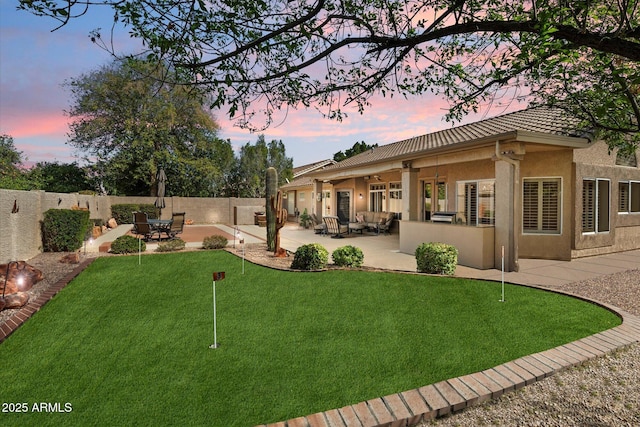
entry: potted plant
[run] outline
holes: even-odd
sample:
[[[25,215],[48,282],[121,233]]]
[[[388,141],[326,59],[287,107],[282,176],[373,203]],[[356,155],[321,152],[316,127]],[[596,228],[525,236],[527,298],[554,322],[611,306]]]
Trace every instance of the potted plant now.
[[[303,228],[308,229],[312,222],[312,220],[310,216],[307,212],[307,211],[306,207],[301,215],[300,213],[299,219],[299,223]]]

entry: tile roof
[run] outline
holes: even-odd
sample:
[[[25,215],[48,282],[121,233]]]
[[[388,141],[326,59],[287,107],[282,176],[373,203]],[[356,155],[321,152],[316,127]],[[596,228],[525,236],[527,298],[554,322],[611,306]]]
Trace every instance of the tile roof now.
[[[447,147],[451,147],[457,144],[473,142],[516,131],[532,132],[565,137],[585,137],[585,132],[577,129],[578,120],[569,116],[561,108],[535,107],[460,126],[423,135],[381,146],[344,160],[334,165],[326,167],[325,170],[335,170],[349,168],[390,159]]]

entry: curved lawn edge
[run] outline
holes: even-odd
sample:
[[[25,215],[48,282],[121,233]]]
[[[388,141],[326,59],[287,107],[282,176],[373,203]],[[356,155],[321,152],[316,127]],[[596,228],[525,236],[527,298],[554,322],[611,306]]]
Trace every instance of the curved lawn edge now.
[[[543,286],[511,284],[517,286],[523,286],[568,296],[598,305],[612,312],[621,318],[622,323],[615,327],[554,348],[522,357],[485,370],[398,393],[372,399],[343,407],[275,423],[263,424],[257,427],[337,427],[410,426],[471,407],[541,380],[562,371],[640,342],[640,318],[615,306],[568,292],[554,290]]]
[[[412,425],[455,412],[500,396],[505,393],[516,390],[574,366],[640,342],[640,318],[613,305],[586,298],[572,293],[554,290],[543,286],[513,284],[542,290],[572,297],[598,305],[621,317],[622,323],[615,327],[554,348],[522,357],[485,370],[398,393],[372,399],[351,405],[280,422],[259,425],[263,427],[338,427],[359,426],[363,427],[383,425],[396,426]],[[28,303],[18,312],[9,318],[0,328],[0,344],[93,262],[97,258],[89,258],[84,260],[72,271],[63,277],[35,300]]]

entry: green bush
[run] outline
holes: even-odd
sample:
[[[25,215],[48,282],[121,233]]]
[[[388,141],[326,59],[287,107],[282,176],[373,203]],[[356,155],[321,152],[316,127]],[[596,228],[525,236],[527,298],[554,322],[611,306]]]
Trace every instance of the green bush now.
[[[417,271],[425,273],[454,275],[457,263],[458,250],[454,247],[447,244],[435,242],[423,243],[416,248],[415,255],[417,263]]]
[[[214,235],[203,238],[203,249],[220,249],[226,247],[228,243],[228,239],[221,235]]]
[[[156,252],[170,252],[177,251],[181,250],[185,248],[186,244],[184,240],[177,238],[179,239],[174,239],[164,242],[159,243],[156,249]]]
[[[346,246],[340,247],[333,251],[332,256],[333,261],[336,265],[340,266],[355,267],[359,267],[363,265],[364,255],[361,249],[357,247],[350,245]]]
[[[133,236],[128,235],[124,235],[115,239],[112,243],[111,248],[111,252],[118,254],[137,253],[139,250],[143,252],[146,251],[146,243],[137,238]]]
[[[158,210],[154,204],[115,204],[111,206],[111,216],[115,219],[118,224],[129,224],[133,223],[133,212],[146,212],[149,219],[154,219],[158,218]]]
[[[312,243],[310,244],[302,245],[296,250],[293,261],[291,265],[291,269],[304,270],[317,270],[326,268],[328,260],[328,251],[321,245],[317,243]]]
[[[75,251],[81,247],[85,238],[87,238],[90,227],[89,211],[83,210],[51,209],[44,213],[44,217],[42,225],[43,251],[52,252]]]

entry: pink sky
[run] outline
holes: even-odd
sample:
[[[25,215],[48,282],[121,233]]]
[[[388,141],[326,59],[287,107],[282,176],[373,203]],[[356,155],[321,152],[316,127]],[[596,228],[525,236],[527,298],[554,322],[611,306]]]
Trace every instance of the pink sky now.
[[[40,18],[15,9],[16,2],[3,1],[0,5],[0,133],[12,136],[17,149],[23,152],[29,164],[41,161],[57,161],[66,163],[80,160],[73,148],[67,145],[68,119],[62,111],[69,108],[71,97],[61,86],[66,79],[77,77],[110,62],[111,58],[89,41],[89,30],[99,26],[108,27],[109,13],[93,22],[89,19],[75,21],[69,26],[52,33],[55,22],[46,18]],[[293,158],[296,166],[330,158],[337,152],[349,148],[359,141],[382,145],[452,126],[442,120],[447,105],[442,99],[426,96],[408,99],[400,97],[388,98],[377,97],[372,100],[372,105],[362,116],[354,109],[342,123],[323,118],[316,110],[290,110],[284,122],[273,126],[263,132],[267,141],[282,139],[288,156]],[[221,128],[220,137],[227,139],[237,148],[249,142],[254,144],[258,136],[234,126],[222,110],[215,113]],[[464,120],[468,122],[483,118],[477,115]],[[95,8],[104,12],[108,9]]]

